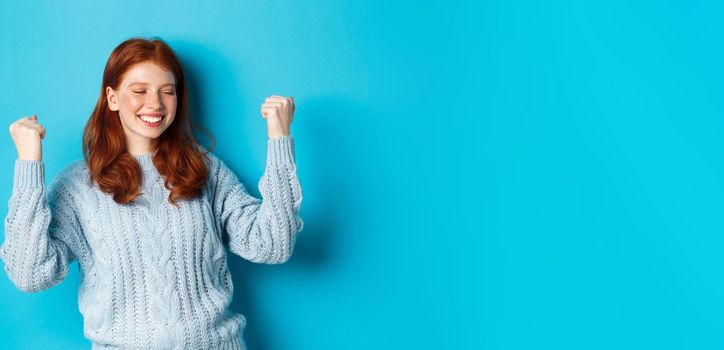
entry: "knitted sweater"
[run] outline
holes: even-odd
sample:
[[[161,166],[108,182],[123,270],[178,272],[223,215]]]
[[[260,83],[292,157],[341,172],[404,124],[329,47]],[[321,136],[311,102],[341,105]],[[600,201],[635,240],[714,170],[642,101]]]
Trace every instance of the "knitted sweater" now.
[[[44,165],[42,161],[15,160],[13,189],[5,222],[5,238],[0,250],[6,273],[17,288],[29,292],[37,292],[58,284],[68,273],[70,263],[77,260],[81,278],[78,298],[79,308],[84,320],[84,334],[92,343],[93,349],[241,349],[246,318],[228,309],[233,293],[232,279],[228,269],[225,243],[232,253],[255,263],[277,264],[286,262],[292,254],[297,234],[304,226],[298,214],[303,197],[296,171],[293,138],[288,135],[268,140],[266,169],[259,182],[262,200],[250,195],[234,173],[215,155],[208,153],[209,178],[202,195],[192,200],[179,200],[179,209],[167,201],[169,191],[152,163],[152,154],[135,156],[143,171],[143,195],[125,206],[114,202],[111,195],[100,191],[97,185],[91,184],[85,160],[78,160],[63,168],[46,190]]]

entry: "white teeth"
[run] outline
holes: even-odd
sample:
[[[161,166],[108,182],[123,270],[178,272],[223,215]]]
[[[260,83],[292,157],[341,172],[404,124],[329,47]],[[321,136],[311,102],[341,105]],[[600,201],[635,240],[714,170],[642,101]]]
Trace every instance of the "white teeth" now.
[[[154,123],[158,122],[163,118],[161,117],[154,117],[143,115],[138,116],[143,120],[150,123]]]

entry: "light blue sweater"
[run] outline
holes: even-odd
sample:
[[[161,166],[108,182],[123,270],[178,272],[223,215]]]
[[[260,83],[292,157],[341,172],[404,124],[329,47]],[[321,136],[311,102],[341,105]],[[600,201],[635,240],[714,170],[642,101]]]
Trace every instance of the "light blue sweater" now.
[[[208,153],[209,180],[202,196],[190,201],[180,200],[178,209],[167,201],[168,191],[153,164],[151,154],[135,156],[143,171],[143,195],[130,204],[120,205],[90,182],[85,161],[78,160],[63,168],[46,190],[43,161],[16,160],[13,189],[5,222],[5,239],[0,250],[6,273],[17,288],[29,292],[41,291],[57,284],[67,275],[70,263],[77,260],[81,278],[78,301],[84,320],[84,335],[93,343],[93,349],[242,349],[246,317],[228,309],[234,291],[224,244],[228,239],[229,251],[249,261],[268,264],[284,263],[291,257],[297,235],[304,223],[298,214],[302,200],[302,191],[297,177],[293,138],[289,135],[268,140],[266,169],[259,182],[262,200],[250,195],[234,173],[215,155]]]

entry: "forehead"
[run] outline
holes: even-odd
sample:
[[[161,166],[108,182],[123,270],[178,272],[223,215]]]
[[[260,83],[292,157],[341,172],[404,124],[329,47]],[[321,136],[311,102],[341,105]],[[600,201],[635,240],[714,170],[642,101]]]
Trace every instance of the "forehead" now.
[[[123,77],[122,85],[141,84],[159,85],[174,84],[175,82],[175,77],[172,72],[166,70],[156,63],[150,62],[143,62],[131,66],[125,73]]]

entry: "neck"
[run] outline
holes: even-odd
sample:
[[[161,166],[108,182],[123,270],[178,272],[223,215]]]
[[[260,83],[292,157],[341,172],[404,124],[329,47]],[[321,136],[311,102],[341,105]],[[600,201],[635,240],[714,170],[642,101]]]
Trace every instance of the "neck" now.
[[[155,143],[149,142],[128,142],[131,140],[127,140],[126,145],[127,150],[131,155],[136,156],[141,156],[154,153],[155,148]]]

